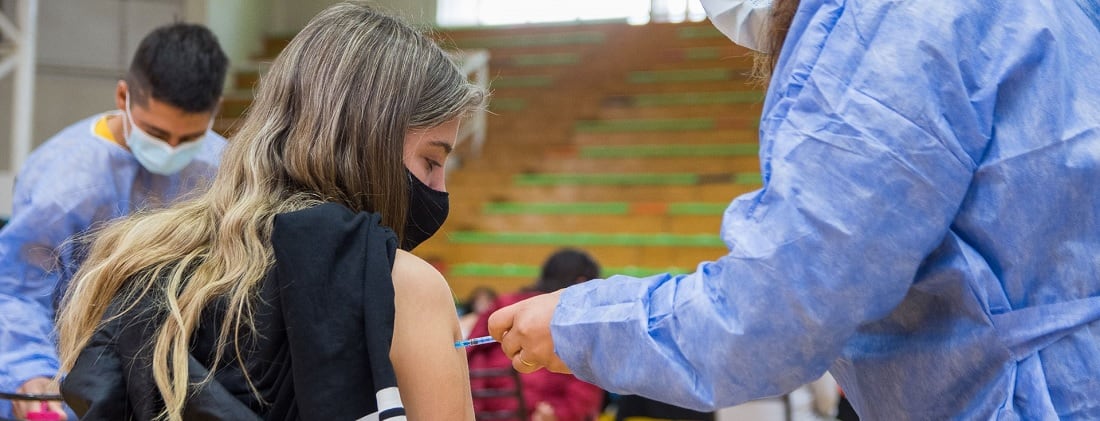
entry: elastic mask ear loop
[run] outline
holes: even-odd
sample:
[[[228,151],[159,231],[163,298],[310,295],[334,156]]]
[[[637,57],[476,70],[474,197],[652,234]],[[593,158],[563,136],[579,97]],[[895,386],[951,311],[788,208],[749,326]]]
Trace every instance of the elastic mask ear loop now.
[[[134,124],[132,115],[130,98],[131,96],[129,89],[127,91],[125,102],[126,109],[124,115],[126,121],[123,125],[125,139],[122,141],[128,141],[130,137],[131,124]]]

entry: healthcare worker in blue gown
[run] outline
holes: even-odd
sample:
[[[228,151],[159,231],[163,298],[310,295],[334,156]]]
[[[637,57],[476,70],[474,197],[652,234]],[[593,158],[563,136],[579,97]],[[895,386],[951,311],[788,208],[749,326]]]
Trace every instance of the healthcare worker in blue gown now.
[[[1100,0],[802,0],[791,20],[780,18],[791,0],[775,0],[767,36],[781,35],[785,20],[790,24],[769,84],[760,125],[762,189],[736,198],[726,210],[720,233],[730,252],[684,276],[618,277],[585,283],[510,306],[491,315],[490,328],[517,369],[525,373],[542,367],[569,372],[613,392],[633,393],[697,409],[711,409],[786,392],[830,370],[865,420],[1000,419],[1100,419],[1100,72]],[[708,10],[716,23],[750,23],[751,1],[711,1]]]
[[[162,207],[213,178],[225,139],[210,130],[221,97],[228,61],[215,36],[205,27],[187,24],[174,24],[156,29],[141,40],[125,79],[118,82],[115,99],[118,110],[82,120],[56,134],[33,152],[16,178],[12,219],[0,232],[0,391],[29,394],[56,393],[56,386],[49,381],[57,372],[58,364],[52,330],[56,303],[81,260],[81,247],[74,237],[86,233],[97,224],[143,209]],[[38,408],[38,402],[17,403],[14,415],[21,419],[27,410]],[[12,417],[11,403],[0,400],[0,418]]]

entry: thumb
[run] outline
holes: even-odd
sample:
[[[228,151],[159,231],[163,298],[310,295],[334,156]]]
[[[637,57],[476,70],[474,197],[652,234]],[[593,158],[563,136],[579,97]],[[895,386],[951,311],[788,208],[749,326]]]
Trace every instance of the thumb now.
[[[511,305],[500,309],[492,313],[488,319],[488,326],[490,334],[493,338],[499,341],[502,340],[503,334],[512,328],[516,311],[515,305]]]

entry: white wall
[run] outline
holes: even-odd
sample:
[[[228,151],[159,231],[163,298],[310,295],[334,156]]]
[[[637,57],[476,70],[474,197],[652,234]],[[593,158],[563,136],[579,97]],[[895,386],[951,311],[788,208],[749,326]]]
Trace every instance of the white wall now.
[[[254,67],[252,60],[262,49],[262,43],[269,30],[272,12],[271,4],[273,0],[187,0],[186,13],[188,21],[204,23],[214,32],[230,60],[231,72],[235,70],[250,69]]]

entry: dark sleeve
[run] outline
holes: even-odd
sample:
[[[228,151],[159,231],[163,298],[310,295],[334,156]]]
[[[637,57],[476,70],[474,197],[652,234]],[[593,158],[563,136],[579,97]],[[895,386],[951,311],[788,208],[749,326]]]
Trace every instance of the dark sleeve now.
[[[111,324],[96,332],[89,343],[80,353],[73,368],[63,380],[61,386],[61,391],[65,401],[82,420],[124,420],[129,418],[129,408],[121,359],[115,347],[113,338],[117,336],[119,324]]]
[[[389,357],[394,317],[394,296],[391,273],[397,247],[396,237],[391,230],[382,226],[379,215],[354,212],[337,204],[323,204],[310,209],[278,215],[274,223],[272,243],[275,254],[275,278],[279,287],[290,355],[295,398],[300,412],[316,419],[357,419],[378,410],[378,404],[370,395],[387,388],[396,387],[396,378]]]
[[[153,342],[165,317],[165,311],[156,303],[162,300],[159,289],[153,288],[149,293],[143,294],[131,310],[109,321],[97,331],[89,343],[81,352],[73,368],[62,382],[62,393],[65,400],[82,421],[107,420],[156,420],[165,407],[152,373],[152,360]],[[209,370],[193,357],[189,355],[188,368],[189,383],[199,387],[192,387],[183,414],[184,419],[198,421],[229,420],[238,421],[259,419],[248,406],[238,400],[217,381],[207,381]],[[118,298],[107,311],[108,318],[118,314],[126,300]]]

